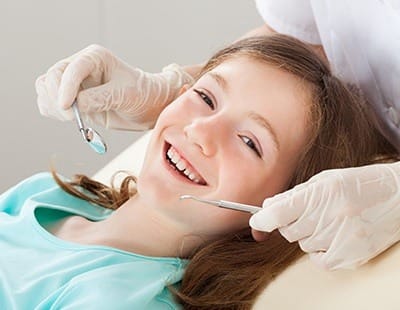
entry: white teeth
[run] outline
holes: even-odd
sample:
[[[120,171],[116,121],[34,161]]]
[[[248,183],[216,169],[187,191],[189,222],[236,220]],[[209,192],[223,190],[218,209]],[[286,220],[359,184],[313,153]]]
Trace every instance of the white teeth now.
[[[176,162],[176,167],[181,171],[185,170],[186,166],[186,163],[182,160],[180,160],[177,164]]]
[[[187,167],[187,162],[182,158],[180,156],[173,148],[172,146],[168,149],[167,154],[167,156],[179,171],[180,171],[185,175],[192,181],[199,184],[201,183],[201,177],[195,172],[190,169],[190,167]]]
[[[173,148],[169,148],[169,150],[167,152],[167,156],[171,159],[173,157],[173,153],[174,153],[172,149]]]
[[[175,152],[171,158],[172,162],[176,164],[180,158],[181,157],[177,154]]]

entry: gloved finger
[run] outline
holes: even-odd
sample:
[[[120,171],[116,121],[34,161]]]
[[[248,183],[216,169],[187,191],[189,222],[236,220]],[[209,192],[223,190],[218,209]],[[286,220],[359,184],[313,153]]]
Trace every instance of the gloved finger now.
[[[312,262],[322,269],[331,271],[341,269],[352,269],[356,268],[357,265],[352,264],[348,264],[342,259],[337,258],[330,256],[325,252],[321,251],[322,252],[314,252],[309,254],[309,257]]]
[[[62,77],[59,89],[58,104],[61,108],[66,109],[70,108],[73,102],[76,97],[82,82],[85,79],[95,70],[95,64],[86,59],[81,57],[72,61],[66,68]]]
[[[336,208],[332,209],[329,198],[331,194],[329,189],[320,188],[322,183],[317,183],[310,188],[313,190],[308,190],[304,195],[304,200],[307,206],[302,215],[294,222],[287,226],[280,228],[280,232],[287,240],[292,242],[307,238],[311,236],[317,238],[321,233],[325,231],[328,226],[338,218],[336,214],[337,212]]]
[[[308,184],[306,183],[295,187],[290,190],[265,200],[263,204],[263,209],[252,215],[250,219],[250,226],[254,229],[267,232],[270,232],[277,228],[287,226],[299,218],[304,212],[308,203],[304,199],[308,190],[313,183]]]
[[[369,242],[363,242],[366,240],[360,239],[358,231],[357,219],[349,218],[345,218],[336,229],[336,232],[327,251],[320,257],[314,257],[316,263],[321,265],[326,269],[332,270],[341,269],[353,269],[365,262],[365,253],[368,253],[370,247]]]
[[[47,92],[45,86],[45,84],[46,74],[43,74],[36,79],[35,84],[35,88],[37,95],[38,96],[42,96]],[[38,106],[40,106],[39,102],[38,101]]]
[[[44,101],[41,94],[42,94],[42,91],[40,95],[37,96],[37,105],[39,109],[40,114],[44,116],[49,116],[48,112],[48,108],[47,107],[45,103],[44,105]]]
[[[53,119],[64,121],[73,119],[73,114],[71,110],[64,111],[60,109],[53,108],[54,102],[48,94],[48,90],[43,80],[45,80],[45,75],[38,78],[35,84],[37,93],[37,105],[39,109],[40,114],[44,116],[49,117]]]
[[[299,245],[301,249],[305,252],[309,253],[323,251],[327,251],[331,246],[333,240],[340,224],[340,219],[334,219],[328,226],[324,227],[317,227],[316,231],[311,235],[303,239],[299,240]]]
[[[86,89],[99,86],[99,85],[104,84],[103,77],[101,73],[99,72],[92,72],[87,78],[82,81],[81,85],[81,89]]]
[[[49,102],[49,98],[47,94],[43,94],[45,95],[38,95],[37,99],[38,103],[39,110],[42,115],[57,120],[65,121],[72,120],[73,118],[73,113],[71,109],[66,111],[58,109],[55,109],[49,108],[50,104]]]
[[[264,241],[268,238],[270,234],[266,232],[256,230],[252,229],[251,230],[252,236],[254,240],[258,242],[263,241]]]
[[[44,75],[39,76],[35,82],[35,87],[37,94],[37,105],[39,109],[40,114],[44,116],[51,116],[49,115],[48,106],[48,98],[47,89],[45,84],[46,74],[42,74]]]
[[[47,90],[49,109],[61,109],[57,104],[58,95],[60,82],[62,77],[63,72],[58,70],[56,71],[50,71],[46,78],[45,82],[45,86]]]
[[[68,63],[63,62],[59,62],[50,68],[47,73],[45,82],[50,98],[53,100],[52,105],[56,105],[58,96],[59,88],[61,82],[62,76],[65,70],[68,65]]]
[[[63,59],[57,62],[53,65],[47,70],[46,74],[50,74],[48,73],[55,70],[59,70],[64,71],[69,64],[71,63],[71,59],[69,58],[65,58],[67,59]]]
[[[321,211],[317,208],[306,208],[305,212],[294,222],[286,226],[279,228],[281,235],[290,242],[297,241],[311,236],[315,231],[320,219],[320,215]],[[309,212],[306,211],[309,210]]]
[[[326,253],[322,251],[318,252],[315,252],[309,253],[309,257],[310,261],[316,265],[320,268],[324,270],[330,270],[326,262]]]
[[[111,108],[111,104],[117,100],[113,96],[113,91],[111,83],[106,83],[106,84],[91,88],[85,89],[79,92],[77,98],[77,103],[79,108],[82,113],[97,113],[107,111]]]
[[[300,203],[293,206],[292,204],[295,199],[293,199],[293,195],[287,194],[289,195],[276,200],[271,204],[254,214],[251,216],[249,223],[252,228],[261,231],[270,232],[277,228],[281,227],[286,226],[294,221],[299,217],[300,217],[304,209]]]
[[[43,74],[41,75],[36,79],[35,84],[35,89],[37,93],[38,96],[42,91],[43,93],[43,89],[46,77],[46,74]]]
[[[39,108],[40,113],[43,115],[58,119],[63,120],[69,119],[69,115],[63,115],[62,113],[58,113],[59,108],[56,104],[58,91],[58,87],[60,82],[63,70],[67,65],[64,63],[57,63],[44,74],[38,77],[35,84],[36,91],[38,95],[37,100],[37,104]]]

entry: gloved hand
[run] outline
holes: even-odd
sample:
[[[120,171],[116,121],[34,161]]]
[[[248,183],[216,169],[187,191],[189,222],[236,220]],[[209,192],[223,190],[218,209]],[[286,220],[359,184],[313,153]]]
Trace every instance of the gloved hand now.
[[[280,232],[289,242],[298,241],[303,251],[309,253],[311,259],[319,265],[327,269],[354,268],[366,262],[400,240],[400,162],[386,164],[377,164],[363,167],[329,170],[319,173],[306,182],[264,201],[262,210],[252,216],[250,220],[250,226],[256,230],[253,234],[257,239],[261,239],[258,231],[270,232],[278,227]]]
[[[92,45],[66,59],[59,61],[48,70],[46,74],[39,77],[36,82],[36,89],[38,96],[37,101],[41,114],[61,120],[73,120],[73,114],[70,108],[76,96],[79,108],[85,119],[109,128],[138,130],[152,128],[159,114],[165,106],[175,99],[180,89],[184,84],[193,82],[193,78],[177,64],[172,64],[164,68],[161,73],[152,74],[130,66],[113,55],[109,50],[97,45]]]

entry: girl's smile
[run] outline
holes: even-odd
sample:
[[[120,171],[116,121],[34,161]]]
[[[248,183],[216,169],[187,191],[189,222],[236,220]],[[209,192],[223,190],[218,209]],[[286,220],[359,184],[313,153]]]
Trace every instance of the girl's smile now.
[[[167,141],[163,150],[165,159],[166,169],[171,172],[171,175],[181,182],[197,185],[207,185],[206,181],[198,171],[178,149],[169,143]]]

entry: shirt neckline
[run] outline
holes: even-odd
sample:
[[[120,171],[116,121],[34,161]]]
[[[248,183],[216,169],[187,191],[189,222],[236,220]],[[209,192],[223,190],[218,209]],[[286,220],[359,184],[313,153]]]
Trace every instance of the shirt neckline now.
[[[52,234],[43,227],[36,218],[35,211],[40,208],[57,210],[66,212],[72,215],[76,215],[83,216],[78,212],[74,213],[68,208],[61,206],[52,206],[50,207],[45,205],[35,204],[31,210],[30,215],[31,219],[31,223],[34,228],[40,235],[42,237],[56,246],[64,249],[85,250],[96,250],[110,252],[117,254],[139,258],[147,260],[156,261],[160,261],[172,263],[181,265],[188,260],[177,257],[164,257],[148,256],[126,251],[116,248],[110,246],[100,245],[82,244],[71,241],[64,240]],[[89,219],[98,219],[96,216]]]

